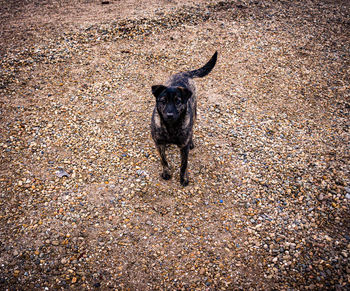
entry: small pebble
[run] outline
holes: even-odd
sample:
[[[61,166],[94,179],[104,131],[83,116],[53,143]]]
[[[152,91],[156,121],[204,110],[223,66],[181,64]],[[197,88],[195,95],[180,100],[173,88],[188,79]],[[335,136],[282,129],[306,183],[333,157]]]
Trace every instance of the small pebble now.
[[[1,256],[0,289],[37,290],[109,290],[139,289],[144,290],[270,290],[348,290],[350,238],[347,223],[350,194],[348,167],[348,96],[349,24],[350,6],[346,1],[216,1],[74,1],[1,1],[2,16],[0,72],[1,109],[0,156],[2,167],[0,178],[0,202]],[[181,155],[177,146],[167,145],[166,153],[172,178],[166,181],[160,177],[161,162],[150,133],[150,121],[156,100],[152,95],[151,85],[164,83],[172,73],[201,68],[217,50],[218,62],[208,76],[196,79],[198,110],[193,134],[196,147],[189,153],[188,165],[190,184],[184,188],[179,183]]]

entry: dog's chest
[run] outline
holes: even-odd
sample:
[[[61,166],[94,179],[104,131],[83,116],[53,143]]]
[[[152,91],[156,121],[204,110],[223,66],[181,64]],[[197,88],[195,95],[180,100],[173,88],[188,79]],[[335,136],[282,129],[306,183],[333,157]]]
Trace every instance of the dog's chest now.
[[[179,124],[167,125],[162,122],[160,117],[156,110],[155,110],[152,117],[152,123],[151,130],[152,136],[156,143],[163,144],[175,144],[180,146],[187,144],[192,132],[193,123],[189,114],[185,116],[183,120]]]

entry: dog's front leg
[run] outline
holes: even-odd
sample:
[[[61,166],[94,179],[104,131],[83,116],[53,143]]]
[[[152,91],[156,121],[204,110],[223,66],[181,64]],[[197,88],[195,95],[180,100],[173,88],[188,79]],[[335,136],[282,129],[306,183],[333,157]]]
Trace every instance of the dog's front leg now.
[[[190,146],[190,144],[187,144],[187,145],[181,148],[181,161],[180,178],[180,182],[182,186],[187,186],[189,182],[188,177],[187,167],[188,161],[188,157]]]
[[[171,177],[171,175],[168,163],[166,159],[165,148],[167,147],[164,145],[157,145],[157,148],[161,158],[161,162],[163,169],[163,173],[162,171],[161,177],[166,180],[169,180]]]

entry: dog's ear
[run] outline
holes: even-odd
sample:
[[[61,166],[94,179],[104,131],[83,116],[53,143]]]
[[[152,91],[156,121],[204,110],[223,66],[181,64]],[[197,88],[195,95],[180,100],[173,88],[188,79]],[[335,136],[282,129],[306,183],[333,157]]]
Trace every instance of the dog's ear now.
[[[185,104],[192,95],[192,92],[188,89],[183,87],[178,87],[177,89],[180,91],[182,98],[184,100]]]
[[[158,98],[161,93],[166,89],[166,86],[160,85],[155,85],[153,86],[152,87],[152,92],[155,97]]]

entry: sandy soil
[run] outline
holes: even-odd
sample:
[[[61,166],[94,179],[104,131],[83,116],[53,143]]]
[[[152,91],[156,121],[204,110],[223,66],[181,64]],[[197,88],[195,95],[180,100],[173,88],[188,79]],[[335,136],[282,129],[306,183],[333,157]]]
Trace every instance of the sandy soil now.
[[[108,289],[127,290],[267,290],[350,289],[349,257],[350,253],[349,216],[350,191],[349,150],[349,98],[350,6],[348,1],[126,1],[0,1],[0,95],[0,194],[0,288],[4,290]],[[172,74],[179,71],[198,68],[206,62],[217,49],[219,53],[218,63],[210,75],[197,81],[199,116],[195,131],[195,148],[189,157],[190,185],[184,188],[179,183],[179,152],[172,146],[168,154],[173,174],[172,181],[162,181],[160,162],[150,135],[149,123],[154,101],[150,86],[163,82]]]

